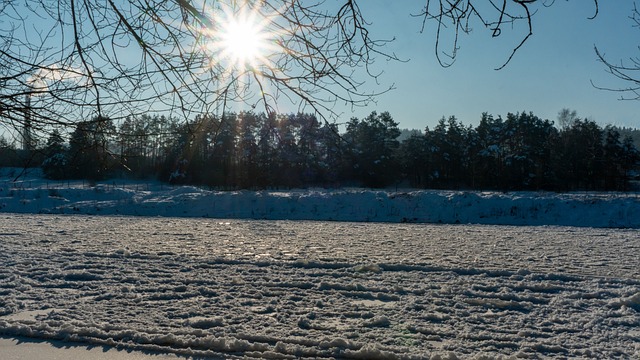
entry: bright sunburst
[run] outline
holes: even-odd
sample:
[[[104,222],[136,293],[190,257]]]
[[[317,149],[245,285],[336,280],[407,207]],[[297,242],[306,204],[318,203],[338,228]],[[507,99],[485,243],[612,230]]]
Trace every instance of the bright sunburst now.
[[[253,62],[260,56],[261,40],[261,35],[255,24],[247,19],[232,19],[227,24],[222,39],[222,45],[227,53],[239,63]]]
[[[218,54],[231,66],[242,69],[253,68],[262,65],[266,65],[269,48],[269,33],[266,28],[267,20],[264,18],[260,19],[258,13],[254,10],[248,10],[246,6],[239,9],[225,9],[222,16],[217,19],[219,28],[214,41],[211,45]]]

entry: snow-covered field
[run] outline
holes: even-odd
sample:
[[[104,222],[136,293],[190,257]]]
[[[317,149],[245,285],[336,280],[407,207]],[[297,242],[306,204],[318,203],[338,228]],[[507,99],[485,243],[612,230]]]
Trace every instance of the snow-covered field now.
[[[72,341],[134,349],[219,358],[257,357],[262,358],[445,359],[511,356],[522,358],[638,358],[640,354],[640,235],[637,230],[560,227],[534,227],[238,220],[224,221],[210,219],[4,214],[0,218],[0,334]]]
[[[109,182],[91,188],[80,183],[53,184],[34,176],[16,182],[0,181],[0,359],[25,358],[32,351],[50,359],[60,348],[59,342],[87,345],[89,349],[77,355],[75,347],[66,348],[60,358],[93,358],[90,350],[116,348],[102,353],[125,359],[146,359],[157,353],[216,359],[263,358],[428,359],[559,358],[640,359],[640,199],[634,194],[604,194],[490,193],[422,191],[304,190],[289,192],[213,192],[191,187],[168,187],[157,184]],[[39,350],[20,341],[27,338],[54,341],[54,349]]]

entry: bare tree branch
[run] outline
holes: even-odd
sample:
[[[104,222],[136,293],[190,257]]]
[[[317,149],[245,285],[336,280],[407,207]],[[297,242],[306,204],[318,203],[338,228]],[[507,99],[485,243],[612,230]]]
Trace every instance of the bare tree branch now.
[[[277,109],[281,100],[291,101],[303,108],[323,109],[326,116],[333,116],[333,103],[345,101],[355,106],[369,103],[378,94],[390,90],[390,86],[373,92],[363,85],[368,78],[376,79],[380,74],[371,69],[376,58],[398,59],[383,50],[387,42],[370,38],[365,20],[356,1],[343,1],[336,6],[323,2],[275,0],[269,1],[227,1],[155,0],[94,2],[87,0],[63,0],[56,2],[37,0],[23,4],[12,1],[0,1],[0,14],[5,21],[0,25],[0,115],[3,126],[16,129],[22,126],[27,111],[36,127],[43,130],[54,125],[69,126],[93,116],[106,116],[117,119],[150,111],[180,112],[187,118],[199,113],[222,112],[232,103],[262,106],[268,110]],[[259,23],[269,47],[260,62],[246,67],[225,58],[224,49],[215,46],[224,30],[224,22],[244,12],[249,13]],[[31,104],[27,107],[25,98],[30,98]],[[365,73],[356,73],[361,67]]]
[[[490,0],[486,1],[468,0],[427,0],[421,12],[414,15],[422,18],[422,32],[426,31],[427,22],[433,21],[437,24],[435,32],[435,54],[441,66],[448,67],[454,63],[459,49],[460,34],[470,34],[473,30],[472,22],[476,21],[483,27],[490,30],[493,37],[498,37],[503,34],[503,30],[507,25],[514,28],[523,23],[526,30],[519,43],[515,44],[510,54],[502,65],[496,68],[496,71],[502,69],[511,62],[518,50],[522,48],[533,34],[533,19],[537,11],[536,6],[551,7],[556,0]],[[446,35],[445,30],[450,30],[452,39],[450,51],[443,50],[443,40]],[[599,9],[598,0],[593,0],[595,8],[595,13],[591,19],[598,15]],[[448,60],[443,60],[443,55]]]
[[[620,100],[640,100],[640,57],[631,57],[626,62],[612,63],[598,47],[594,47],[596,55],[599,61],[605,65],[606,71],[627,85],[620,87],[608,87],[597,85],[592,80],[592,85],[598,89],[608,91],[621,93]],[[634,2],[634,7],[630,18],[636,28],[640,28],[640,11]]]
[[[394,85],[370,87],[372,81],[377,85],[381,72],[374,64],[376,60],[399,60],[386,46],[394,39],[377,39],[372,37],[357,0],[342,0],[337,2],[292,0],[139,0],[135,1],[37,0],[24,2],[0,0],[0,119],[0,125],[6,129],[20,129],[28,118],[35,132],[46,132],[58,127],[68,127],[96,116],[108,117],[115,120],[150,112],[180,114],[186,119],[205,113],[223,113],[231,106],[263,107],[267,112],[277,111],[283,103],[293,103],[301,110],[312,109],[325,119],[337,117],[336,104],[358,106],[370,104],[380,94],[390,90]],[[442,67],[453,64],[458,53],[460,36],[471,32],[475,23],[479,23],[497,37],[503,34],[505,27],[525,24],[526,33],[500,68],[505,67],[533,34],[533,19],[537,5],[551,6],[554,0],[427,0],[421,13],[423,32],[429,22],[435,22],[435,54]],[[235,60],[222,45],[227,25],[234,19],[242,16],[250,17],[259,30],[264,46],[257,60]],[[444,51],[447,33],[452,39],[450,51]],[[598,1],[594,0],[595,8],[598,14]]]

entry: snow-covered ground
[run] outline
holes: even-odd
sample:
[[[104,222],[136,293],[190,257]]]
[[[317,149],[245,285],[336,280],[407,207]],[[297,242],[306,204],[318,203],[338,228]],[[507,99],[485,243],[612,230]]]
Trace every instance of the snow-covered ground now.
[[[52,215],[4,214],[0,218],[0,334],[77,342],[198,357],[229,358],[255,357],[260,358],[449,359],[516,357],[523,358],[639,358],[640,347],[640,234],[634,229],[603,229],[564,227],[534,227],[245,220]]]
[[[640,228],[640,193],[582,193],[515,192],[511,193],[493,192],[389,190],[381,191],[357,189],[336,190],[312,189],[285,191],[212,191],[190,186],[175,187],[156,182],[107,181],[91,186],[83,181],[65,182],[44,181],[37,172],[13,180],[19,169],[5,169],[0,175],[0,212],[25,213],[123,215],[249,219],[376,222],[396,222],[461,224],[552,225],[594,227]]]
[[[436,192],[337,190],[304,190],[289,192],[213,192],[191,187],[169,187],[158,184],[109,182],[91,188],[80,183],[53,184],[34,176],[0,184],[0,358],[51,358],[60,350],[60,358],[99,359],[95,349],[122,359],[144,359],[161,354],[219,359],[257,358],[434,359],[567,358],[640,359],[640,200],[633,194],[575,194]],[[37,343],[31,345],[21,339],[52,340],[53,347]]]
[[[119,349],[107,346],[96,346],[91,344],[52,340],[42,340],[20,337],[4,338],[0,336],[0,358],[3,360],[175,360],[179,358],[172,354],[167,354],[137,351],[133,351],[129,349]]]

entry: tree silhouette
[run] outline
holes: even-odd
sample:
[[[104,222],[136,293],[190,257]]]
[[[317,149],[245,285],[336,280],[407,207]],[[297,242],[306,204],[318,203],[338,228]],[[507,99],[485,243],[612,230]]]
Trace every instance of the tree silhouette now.
[[[410,185],[416,187],[424,187],[428,186],[429,172],[432,166],[429,148],[425,136],[421,134],[413,134],[400,144],[398,155],[403,174],[408,180]]]
[[[64,140],[61,135],[57,130],[54,130],[47,140],[44,150],[44,154],[45,158],[41,166],[45,177],[49,179],[64,179],[66,175],[67,165],[67,150],[64,144]]]
[[[354,176],[360,183],[370,187],[383,187],[391,184],[396,174],[396,163],[395,153],[400,144],[397,140],[400,134],[397,124],[388,112],[377,113],[373,112],[363,120],[352,118],[347,127],[347,131],[344,137],[350,146],[351,154],[353,160]]]
[[[109,145],[115,133],[115,128],[111,119],[101,117],[97,117],[91,120],[78,123],[75,130],[71,135],[69,142],[69,148],[67,158],[67,163],[69,167],[69,175],[73,178],[95,180],[101,180],[108,177],[113,166],[113,156],[109,149]]]
[[[640,56],[630,57],[627,61],[613,62],[605,56],[605,53],[597,47],[594,47],[599,61],[603,63],[609,73],[627,85],[620,87],[605,87],[595,84],[593,85],[597,88],[620,93],[623,100],[640,100],[640,76],[637,75],[640,70]],[[640,11],[634,2],[634,8],[630,17],[636,28],[640,28]]]
[[[236,156],[238,168],[238,178],[236,185],[242,188],[250,188],[256,185],[254,182],[258,175],[258,158],[257,135],[259,124],[259,118],[256,114],[249,112],[244,112],[239,114],[239,119],[238,123],[239,129],[238,134],[239,138],[237,142],[237,154]]]
[[[272,0],[268,1],[158,0],[130,1],[107,0],[98,2],[74,0],[47,1],[41,0],[28,2],[0,1],[0,11],[3,21],[0,25],[0,115],[2,124],[19,130],[30,125],[35,136],[47,131],[52,123],[71,127],[80,120],[104,115],[115,120],[129,116],[145,114],[149,111],[177,113],[188,119],[203,113],[224,113],[232,103],[238,103],[250,108],[261,107],[268,113],[274,112],[279,101],[284,99],[326,115],[332,114],[332,102],[341,101],[353,104],[366,104],[379,92],[371,91],[363,86],[367,78],[378,76],[368,69],[376,56],[395,58],[381,50],[386,42],[370,38],[366,22],[356,1],[344,1],[333,4],[321,2]],[[260,52],[254,60],[238,59],[224,47],[235,30],[228,25],[248,21],[262,42]],[[360,77],[352,71],[363,67],[367,74]]]
[[[568,128],[560,132],[559,137],[555,142],[553,150],[553,171],[558,181],[557,185],[561,190],[578,189],[596,190],[603,188],[604,160],[604,131],[594,121],[578,119]]]
[[[379,75],[370,67],[376,59],[398,59],[384,46],[390,41],[370,37],[369,24],[360,9],[360,0],[342,0],[337,2],[290,0],[195,1],[191,0],[93,1],[70,0],[50,1],[41,0],[25,2],[0,1],[0,11],[3,21],[0,25],[0,117],[3,125],[20,130],[26,128],[36,137],[48,132],[53,124],[71,127],[83,119],[101,116],[117,120],[153,111],[191,119],[197,114],[222,114],[234,103],[253,109],[260,106],[267,113],[274,113],[280,101],[292,101],[303,111],[311,111],[323,118],[334,116],[333,106],[336,102],[358,105],[368,104],[377,95],[391,87],[368,85]],[[476,19],[496,37],[512,25],[523,24],[528,31],[520,43],[514,45],[514,54],[531,35],[535,9],[551,4],[541,0],[455,0],[428,1],[418,14],[424,22],[436,22],[436,55],[442,65],[449,66],[456,56],[459,35],[470,32]],[[232,54],[228,47],[236,39],[236,25],[248,21],[260,43],[254,54]],[[453,32],[453,45],[449,53],[442,50],[445,29]]]
[[[477,140],[472,151],[473,177],[473,184],[483,188],[492,188],[505,187],[505,180],[503,176],[506,165],[507,150],[505,144],[508,136],[505,123],[500,116],[496,118],[487,113],[483,113],[481,120],[475,131]]]

